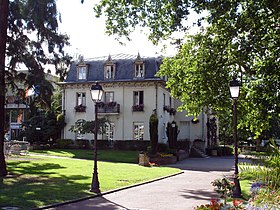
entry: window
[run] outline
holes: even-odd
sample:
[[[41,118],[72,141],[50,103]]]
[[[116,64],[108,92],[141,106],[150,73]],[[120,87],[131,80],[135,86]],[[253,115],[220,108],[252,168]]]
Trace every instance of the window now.
[[[105,92],[105,103],[115,102],[114,101],[114,92]]]
[[[143,62],[139,63],[137,63],[139,62],[135,63],[135,77],[138,78],[143,78],[144,76],[144,63]]]
[[[79,106],[86,106],[86,94],[84,93],[77,93],[77,101],[76,105]]]
[[[137,57],[134,63],[134,77],[137,78],[142,78],[144,77],[145,67],[144,63],[139,53],[138,53]]]
[[[144,111],[144,91],[134,91],[133,94],[133,103],[132,110],[135,111]]]
[[[115,77],[115,70],[116,66],[112,60],[111,56],[109,55],[104,68],[104,78],[107,79],[114,79]]]
[[[134,91],[133,98],[134,96],[133,101],[133,105],[143,105],[144,103],[144,91]]]
[[[113,123],[106,123],[105,128],[105,133],[103,134],[103,138],[104,140],[108,140],[110,141],[114,140],[114,136],[115,124]]]
[[[114,65],[109,65],[109,64],[105,66],[105,79],[114,79],[115,70],[114,66],[115,67]]]
[[[164,92],[163,94],[163,106],[166,106],[165,100],[166,102],[166,96]]]
[[[144,140],[144,123],[135,123],[133,124],[134,132],[134,140]]]
[[[85,80],[87,77],[87,66],[85,65],[81,66],[78,66],[78,79],[81,80]]]

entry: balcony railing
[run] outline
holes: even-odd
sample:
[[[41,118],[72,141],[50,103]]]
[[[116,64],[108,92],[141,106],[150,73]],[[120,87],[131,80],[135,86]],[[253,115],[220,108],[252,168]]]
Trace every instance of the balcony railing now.
[[[120,113],[120,104],[118,104],[115,102],[110,102],[106,103],[102,102],[99,102],[97,105],[98,113]]]
[[[132,111],[136,112],[139,111],[144,111],[144,104],[141,104],[137,105],[133,105],[132,107]]]

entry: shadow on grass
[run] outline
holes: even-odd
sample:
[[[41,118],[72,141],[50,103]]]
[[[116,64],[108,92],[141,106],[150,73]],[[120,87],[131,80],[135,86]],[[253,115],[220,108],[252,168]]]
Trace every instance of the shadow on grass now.
[[[89,184],[82,181],[90,177],[79,175],[64,175],[53,172],[57,169],[63,168],[59,164],[45,163],[33,163],[29,161],[19,161],[17,162],[12,162],[8,163],[9,169],[16,175],[11,175],[3,179],[0,183],[0,192],[1,198],[0,207],[9,206],[19,207],[19,209],[30,209],[39,207],[72,199],[86,196],[91,194],[86,190],[89,188]],[[13,167],[19,170],[12,170]],[[52,172],[48,172],[47,170],[53,170]],[[27,167],[23,165],[28,163]]]
[[[99,150],[97,151],[98,155],[98,161],[116,162],[125,163],[138,163],[138,156],[139,152],[137,151],[132,151],[112,150]],[[67,157],[80,159],[93,160],[94,158],[93,150],[87,149],[51,149],[49,150],[35,150],[32,152],[48,155],[52,154],[60,156],[65,156]]]

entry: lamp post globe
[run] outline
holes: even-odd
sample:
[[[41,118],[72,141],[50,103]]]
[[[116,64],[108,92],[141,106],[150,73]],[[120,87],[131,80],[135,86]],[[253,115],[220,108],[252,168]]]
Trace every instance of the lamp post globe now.
[[[97,161],[97,142],[98,124],[98,110],[97,105],[101,100],[104,92],[102,88],[102,86],[97,83],[94,85],[92,85],[90,91],[92,100],[95,104],[94,108],[95,112],[95,116],[94,135],[94,166],[92,180],[90,191],[99,194],[100,192],[100,187],[98,178]]]
[[[240,90],[241,85],[239,81],[234,78],[230,83],[230,93],[233,100],[233,131],[234,149],[234,164],[235,168],[234,173],[234,181],[235,187],[232,198],[240,198],[242,197],[241,193],[241,189],[238,174],[239,174],[238,169],[238,148],[237,129],[237,100],[239,96]]]

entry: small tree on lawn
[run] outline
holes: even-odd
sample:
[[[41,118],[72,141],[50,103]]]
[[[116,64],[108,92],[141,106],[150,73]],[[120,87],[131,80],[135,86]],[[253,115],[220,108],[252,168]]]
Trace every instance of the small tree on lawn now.
[[[69,131],[76,133],[82,134],[91,133],[93,134],[95,131],[95,121],[87,121],[83,119],[80,119],[76,121],[75,124],[70,127]],[[98,133],[100,134],[104,133],[106,128],[106,124],[109,122],[108,119],[104,118],[99,118],[97,122]]]

